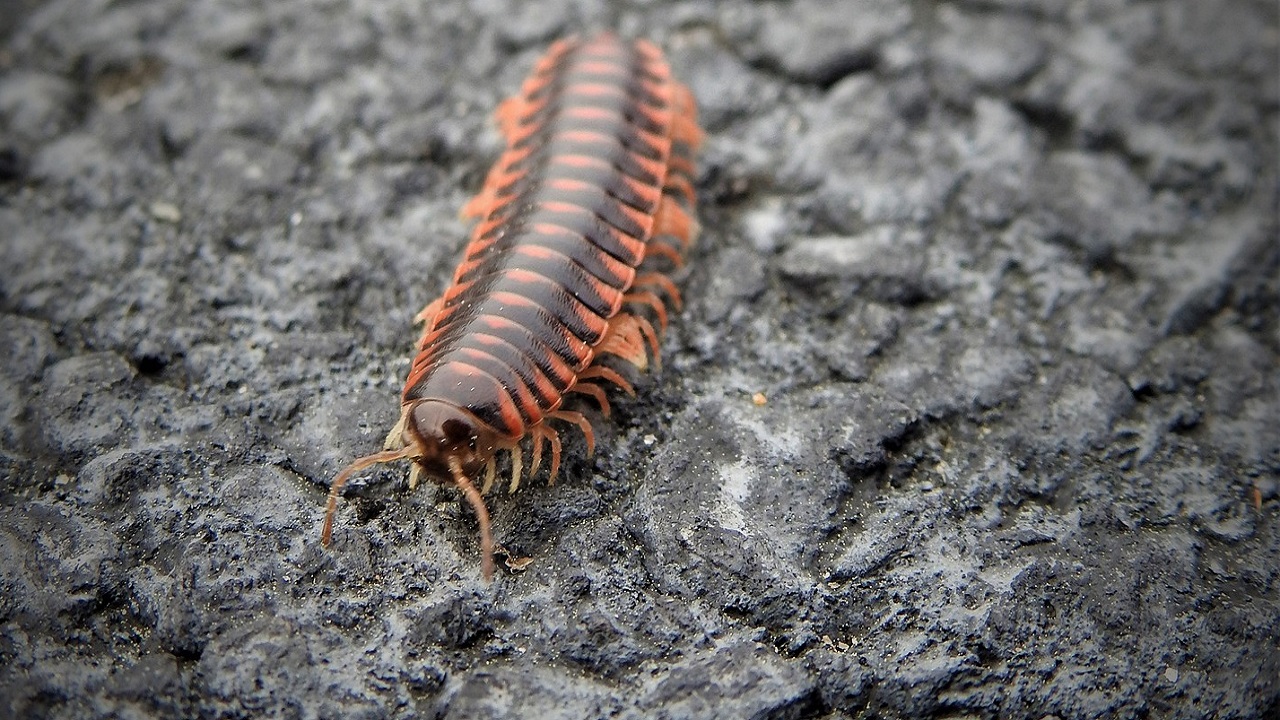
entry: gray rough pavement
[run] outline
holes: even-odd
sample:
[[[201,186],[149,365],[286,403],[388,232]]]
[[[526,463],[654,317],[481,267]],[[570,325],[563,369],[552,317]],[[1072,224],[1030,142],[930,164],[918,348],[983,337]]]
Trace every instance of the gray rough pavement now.
[[[359,0],[240,2],[55,0],[7,4],[0,83],[0,417],[0,716],[75,718],[717,718],[1258,718],[1280,713],[1280,244],[1277,240],[1280,22],[1274,1],[849,0],[734,3]],[[708,134],[699,186],[704,234],[681,280],[688,301],[665,340],[663,371],[640,379],[638,399],[618,397],[593,460],[574,438],[562,480],[491,497],[498,541],[531,566],[480,580],[475,518],[451,489],[407,491],[404,467],[372,471],[342,505],[333,551],[318,547],[325,486],[340,465],[375,448],[392,421],[415,334],[409,319],[445,286],[466,234],[456,214],[500,148],[487,118],[554,36],[603,26],[656,40],[699,97]]]

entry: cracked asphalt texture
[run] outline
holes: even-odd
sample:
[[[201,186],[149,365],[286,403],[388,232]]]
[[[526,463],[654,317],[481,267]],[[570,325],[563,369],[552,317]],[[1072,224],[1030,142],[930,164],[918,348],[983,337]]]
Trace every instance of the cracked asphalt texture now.
[[[1274,717],[1280,712],[1280,251],[1277,188],[1280,12],[1271,0],[1037,0],[713,2],[553,2],[32,0],[7,4],[0,77],[0,451],[0,714],[31,718],[435,718]],[[658,42],[700,101],[707,137],[698,184],[704,233],[679,279],[687,301],[664,341],[663,370],[638,379],[638,399],[617,395],[592,460],[575,436],[561,480],[490,497],[497,541],[529,568],[480,580],[475,518],[450,488],[407,490],[404,466],[369,471],[341,505],[333,550],[318,546],[326,483],[343,464],[376,448],[393,420],[416,334],[410,318],[446,286],[467,234],[456,215],[500,150],[489,116],[554,37],[608,27]]]

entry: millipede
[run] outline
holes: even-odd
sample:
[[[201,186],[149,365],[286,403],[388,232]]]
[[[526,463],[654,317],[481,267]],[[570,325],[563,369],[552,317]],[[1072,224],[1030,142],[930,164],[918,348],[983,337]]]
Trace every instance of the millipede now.
[[[424,328],[402,394],[400,417],[388,435],[382,451],[352,461],[331,483],[321,541],[329,548],[340,490],[354,473],[378,463],[410,459],[410,490],[424,477],[457,487],[473,509],[479,524],[483,576],[492,580],[494,548],[485,500],[496,480],[498,452],[511,453],[510,493],[520,487],[526,438],[532,454],[529,477],[541,468],[545,447],[550,447],[549,482],[555,482],[561,463],[561,440],[552,420],[581,428],[589,456],[596,445],[592,424],[582,412],[563,407],[570,392],[591,397],[605,418],[611,409],[604,389],[611,384],[634,396],[632,384],[604,359],[613,356],[642,370],[659,362],[659,339],[667,324],[667,304],[678,308],[682,299],[668,271],[680,267],[698,231],[695,214],[695,154],[703,138],[692,91],[674,79],[662,51],[651,42],[604,33],[588,38],[567,37],[551,45],[516,94],[500,103],[494,116],[506,145],[477,194],[461,209],[463,218],[475,220],[464,256],[445,292],[417,315]]]

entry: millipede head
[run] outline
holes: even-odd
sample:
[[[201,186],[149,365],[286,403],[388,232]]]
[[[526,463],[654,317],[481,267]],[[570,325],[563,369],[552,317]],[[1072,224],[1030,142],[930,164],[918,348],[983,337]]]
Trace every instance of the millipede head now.
[[[451,403],[437,400],[422,400],[409,407],[403,430],[404,445],[417,447],[413,459],[427,475],[442,483],[453,483],[455,463],[467,477],[476,477],[498,449],[496,434],[470,412]]]
[[[437,400],[420,400],[405,408],[400,422],[396,427],[400,432],[398,446],[356,460],[341,471],[331,484],[322,534],[322,546],[329,547],[332,541],[333,522],[340,490],[355,473],[374,464],[410,459],[426,475],[442,483],[456,485],[475,511],[480,525],[482,552],[482,570],[486,581],[493,577],[493,546],[488,513],[481,496],[469,478],[477,475],[483,467],[491,467],[494,454],[498,448],[496,434],[469,412],[450,403]]]

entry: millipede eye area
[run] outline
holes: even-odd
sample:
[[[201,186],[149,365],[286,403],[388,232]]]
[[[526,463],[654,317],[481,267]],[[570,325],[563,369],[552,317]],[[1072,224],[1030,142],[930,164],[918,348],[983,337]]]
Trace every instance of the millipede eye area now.
[[[443,439],[453,446],[465,445],[474,451],[476,444],[476,433],[474,428],[468,423],[463,420],[455,418],[451,418],[444,421],[441,427]]]
[[[474,475],[492,455],[494,444],[493,433],[485,427],[466,410],[450,403],[437,400],[422,400],[412,409],[410,421],[406,427],[406,437],[416,437],[414,444],[422,450],[416,459],[420,466],[431,475],[442,478],[449,478],[449,459],[454,458],[461,463],[467,475]]]

